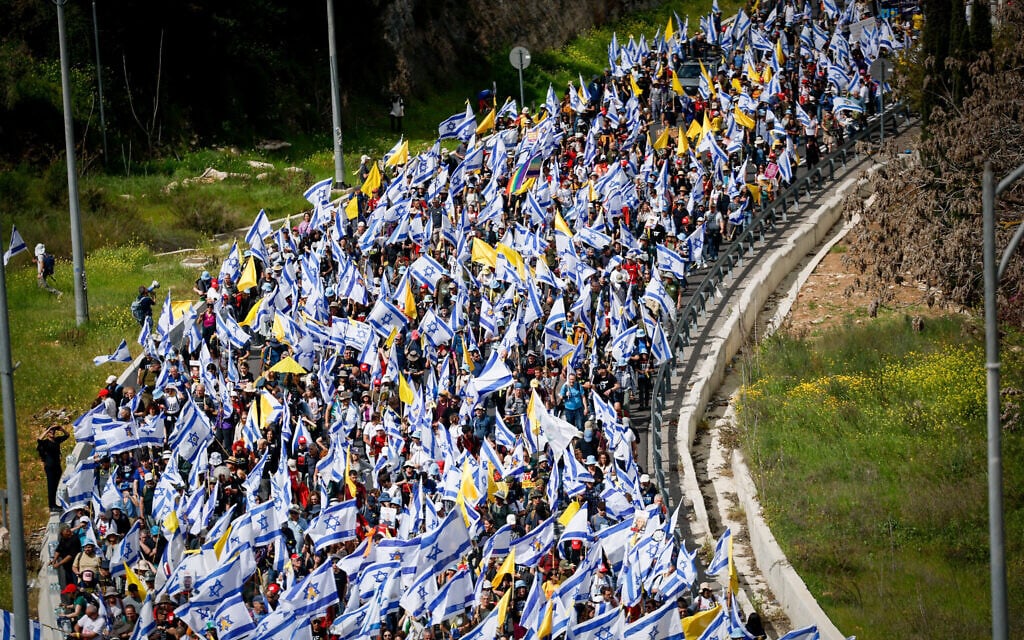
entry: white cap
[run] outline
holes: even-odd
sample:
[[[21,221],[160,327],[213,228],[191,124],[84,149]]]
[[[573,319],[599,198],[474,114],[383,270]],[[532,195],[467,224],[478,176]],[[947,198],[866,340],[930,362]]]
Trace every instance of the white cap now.
[[[36,257],[41,257],[46,253],[46,249],[44,243],[39,243],[35,246],[34,253]]]
[[[641,483],[645,483],[650,482],[651,478],[650,478],[649,474],[642,474],[639,479]]]

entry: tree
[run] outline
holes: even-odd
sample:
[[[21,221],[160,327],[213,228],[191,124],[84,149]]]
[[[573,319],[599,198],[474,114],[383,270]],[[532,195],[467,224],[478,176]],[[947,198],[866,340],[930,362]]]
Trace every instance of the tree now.
[[[929,300],[934,296],[959,307],[977,306],[983,294],[982,261],[981,175],[985,160],[990,159],[997,177],[1024,163],[1024,91],[1024,8],[1008,4],[992,50],[981,54],[968,68],[974,89],[959,105],[940,94],[929,124],[929,137],[920,141],[917,157],[891,155],[887,166],[874,175],[873,184],[877,199],[862,211],[863,221],[851,234],[851,247],[844,260],[862,274],[861,284],[884,299],[891,294],[888,285],[909,279],[927,284]],[[1001,313],[1007,321],[1024,328],[1024,260],[1019,253],[1012,260],[999,289]],[[998,247],[1005,247],[1024,210],[1024,186],[1019,182],[1000,197],[997,208]],[[853,201],[848,206],[859,209],[864,205]]]

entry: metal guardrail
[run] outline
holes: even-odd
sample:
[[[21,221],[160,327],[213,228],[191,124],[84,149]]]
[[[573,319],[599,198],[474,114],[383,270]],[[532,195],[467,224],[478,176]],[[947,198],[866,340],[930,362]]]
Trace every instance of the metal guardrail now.
[[[851,134],[840,147],[823,158],[812,168],[779,193],[771,202],[761,204],[759,212],[745,226],[736,239],[723,249],[685,306],[678,310],[670,340],[672,358],[659,366],[653,383],[650,421],[648,432],[649,454],[665,505],[670,505],[670,497],[665,475],[665,461],[662,456],[664,411],[671,384],[671,373],[676,368],[676,351],[691,345],[694,339],[690,332],[706,312],[709,300],[719,294],[721,283],[737,268],[743,266],[744,256],[752,256],[755,245],[765,240],[766,230],[774,225],[778,215],[783,223],[788,222],[789,214],[798,204],[802,193],[808,196],[846,174],[851,157],[859,161],[855,150],[856,144],[872,139],[886,117],[886,129],[896,136],[900,131],[900,124],[909,123],[908,109],[901,101],[886,107],[883,113],[869,120],[864,129]]]

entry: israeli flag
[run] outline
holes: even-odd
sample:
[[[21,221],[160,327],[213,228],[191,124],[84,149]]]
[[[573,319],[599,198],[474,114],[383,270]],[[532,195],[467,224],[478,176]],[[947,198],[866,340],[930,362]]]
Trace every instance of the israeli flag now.
[[[307,532],[314,543],[317,552],[328,546],[356,538],[357,518],[358,513],[355,498],[331,505],[319,515]]]
[[[303,194],[306,200],[315,207],[326,209],[331,205],[330,197],[333,179],[329,177],[314,184],[306,190]]]
[[[658,268],[670,273],[680,280],[685,279],[687,268],[687,261],[677,253],[658,243],[656,246]]]
[[[432,310],[428,310],[424,316],[419,327],[428,340],[435,348],[443,344],[448,344],[454,338],[455,334],[451,327],[442,319],[437,317]]]
[[[97,356],[93,358],[94,365],[98,366],[110,362],[115,362],[128,363],[132,361],[132,357],[129,350],[126,340],[122,340],[115,352],[109,355],[105,355]]]
[[[15,226],[12,225],[12,232],[10,244],[8,249],[4,254],[3,260],[5,268],[7,266],[11,258],[16,255],[23,252],[27,252],[28,248]]]
[[[294,616],[302,618],[312,618],[324,613],[329,607],[338,603],[338,595],[336,583],[334,577],[334,564],[330,562],[324,562],[302,581],[296,584],[281,597],[281,605],[288,607]]]
[[[440,123],[438,129],[439,133],[438,140],[451,139],[458,139],[462,141],[468,140],[476,130],[476,122],[468,102],[464,113],[456,114],[451,116]]]
[[[666,603],[653,612],[628,625],[624,631],[623,638],[629,640],[651,639],[664,640],[685,640],[681,618],[677,611],[677,606],[675,600],[668,600]]]
[[[780,154],[777,161],[780,177],[787,183],[791,183],[793,179],[793,172],[790,159],[790,153],[788,149],[784,149]]]
[[[728,567],[729,557],[729,548],[731,540],[731,529],[727,527],[716,543],[714,556],[707,569],[707,575],[716,575],[724,570]]]

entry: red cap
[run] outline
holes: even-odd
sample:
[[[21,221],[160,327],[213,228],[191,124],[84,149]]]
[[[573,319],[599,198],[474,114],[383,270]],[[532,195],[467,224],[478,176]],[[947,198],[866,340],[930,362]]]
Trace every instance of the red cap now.
[[[99,391],[98,397],[105,398],[109,396],[109,390],[105,388],[104,388]]]
[[[267,594],[270,595],[276,594],[280,592],[280,585],[276,582],[270,584],[267,588]]]
[[[62,595],[68,595],[73,594],[77,592],[77,586],[74,584],[68,584],[61,592]]]
[[[573,550],[577,550],[581,549],[582,545],[581,541],[577,540],[573,540],[571,543],[571,547]]]

